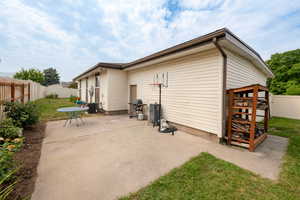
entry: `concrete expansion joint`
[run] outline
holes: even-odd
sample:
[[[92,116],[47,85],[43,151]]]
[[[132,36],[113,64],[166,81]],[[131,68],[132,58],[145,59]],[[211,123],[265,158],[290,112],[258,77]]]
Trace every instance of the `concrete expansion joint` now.
[[[86,138],[88,137],[97,135],[97,133],[92,134],[88,135],[76,136],[72,138],[68,138],[61,140],[57,140],[45,142],[42,144],[49,144],[62,143],[76,141],[78,141],[78,139]],[[80,141],[82,141],[81,139]]]

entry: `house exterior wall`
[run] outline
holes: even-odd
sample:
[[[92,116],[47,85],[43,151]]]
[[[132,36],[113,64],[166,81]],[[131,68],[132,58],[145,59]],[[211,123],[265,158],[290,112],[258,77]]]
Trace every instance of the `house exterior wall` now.
[[[137,98],[142,99],[145,104],[158,103],[159,99],[159,91],[158,86],[151,85],[156,81],[158,75],[160,79],[164,74],[167,87],[162,88],[161,98],[162,104],[162,116],[169,121],[186,126],[215,134],[219,137],[222,137],[223,88],[223,58],[218,50],[216,48],[189,55],[185,55],[179,58],[169,60],[135,69],[122,70],[114,69],[102,69],[100,75],[100,101],[105,111],[117,111],[129,109],[129,91],[130,85],[137,85]],[[241,87],[253,84],[257,84],[266,85],[267,76],[246,59],[226,49],[227,59],[227,79],[226,81],[227,89]],[[85,102],[86,86],[86,78],[83,78],[81,82],[82,93],[81,97]],[[88,90],[92,84],[95,88],[95,75],[88,76]],[[148,108],[146,107],[146,114],[148,114]],[[92,101],[95,102],[95,94]]]
[[[127,76],[127,72],[116,69],[107,69],[107,106],[106,111],[116,111],[127,110],[128,102],[128,98],[127,87],[128,83]]]
[[[244,58],[240,56],[229,51],[226,51],[227,57],[227,89],[237,88],[249,85],[256,84],[260,84],[264,86],[266,86],[267,76],[253,65],[251,62]]]
[[[128,102],[127,99],[127,72],[119,70],[111,69],[106,69],[100,72],[100,103],[102,103],[102,108],[106,111],[114,111],[127,110],[127,106]],[[81,79],[81,98],[84,102],[86,99],[86,79],[88,79],[88,89],[89,91],[92,85],[95,90],[96,85],[95,74],[89,76]],[[96,100],[95,95],[95,91],[93,95],[92,102],[88,91],[88,103],[95,102]]]
[[[222,122],[222,58],[218,51],[215,49],[166,62],[139,69],[133,70],[128,72],[128,85],[137,85],[137,98],[142,99],[145,104],[158,103],[159,95],[159,91],[158,86],[149,85],[154,82],[154,78],[156,74],[168,73],[168,87],[162,89],[162,109],[163,117],[169,121],[186,126],[187,126],[216,134],[221,138]]]
[[[108,82],[107,71],[104,71],[100,73],[100,103],[102,103],[102,106],[104,110],[107,110],[108,108]]]
[[[85,101],[86,99],[86,92],[85,94],[86,88],[86,81],[85,80],[87,79],[83,78],[85,79],[81,79],[81,96],[80,97],[82,101]]]
[[[77,90],[77,95],[80,99],[81,97],[81,80],[77,80],[78,87]]]
[[[226,51],[227,57],[227,85],[226,83],[227,89],[237,88],[255,84],[259,84],[265,86],[266,86],[267,76],[248,60],[240,56],[229,51]],[[260,115],[264,115],[264,111],[260,110],[257,110],[257,114]],[[258,95],[262,97],[264,96],[264,92],[260,92]],[[263,120],[263,117],[257,117],[257,121],[259,121]]]
[[[95,82],[94,78],[95,79],[94,75],[81,79],[81,99],[82,101],[86,101],[86,93],[88,97],[88,99],[87,103],[91,103],[91,100],[90,95],[88,91],[90,90],[91,86],[95,87]],[[96,95],[93,95],[92,100],[93,103],[95,101],[95,97],[94,96]],[[88,87],[86,89],[86,82]],[[87,82],[85,81],[88,80]]]
[[[100,103],[102,103],[103,109],[106,110],[107,110],[108,106],[108,101],[107,99],[108,95],[107,85],[108,87],[107,80],[107,73],[106,71],[102,71],[100,74]],[[92,85],[95,90],[96,85],[95,74],[93,74],[89,76],[78,80],[78,85],[80,80],[81,80],[81,96],[80,96],[82,101],[86,101],[86,79],[88,79],[88,88],[87,88],[89,91]],[[88,103],[93,103],[96,101],[95,98],[95,91],[92,97],[92,102],[91,100],[89,92],[88,93]],[[80,88],[78,88],[78,95],[79,97],[79,92]]]
[[[91,99],[90,94],[89,92],[92,86],[93,86],[94,90],[95,88],[95,75],[92,75],[88,77],[88,98],[89,96],[88,101],[90,103],[95,102],[95,93],[94,91],[93,95]]]

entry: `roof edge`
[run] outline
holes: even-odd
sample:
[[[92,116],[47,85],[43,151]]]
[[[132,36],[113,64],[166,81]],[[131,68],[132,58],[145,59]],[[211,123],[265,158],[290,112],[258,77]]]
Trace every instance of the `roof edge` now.
[[[223,28],[227,31],[225,32],[230,35],[239,42],[243,45],[249,50],[253,53],[254,53],[255,56],[257,56],[258,60],[262,63],[271,77],[274,77],[274,75],[272,71],[268,66],[265,61],[264,61],[260,55],[260,54],[247,44],[241,39],[236,35],[228,29],[227,28]]]
[[[207,42],[212,41],[212,39],[216,37],[218,38],[225,37],[226,31],[227,30],[226,28],[222,28],[210,33],[204,35],[193,39],[168,48],[152,54],[148,56],[138,59],[123,65],[123,69],[126,69],[133,66],[137,64],[143,63],[160,57],[168,55],[184,50],[189,49]]]
[[[123,63],[108,63],[100,62],[98,63],[87,70],[83,72],[74,78],[73,77],[73,81],[75,81],[82,76],[83,76],[88,73],[98,68],[99,67],[105,68],[116,69],[122,70],[123,68],[121,67],[125,64]]]
[[[175,53],[196,47],[200,46],[198,45],[206,44],[210,42],[215,38],[219,39],[224,37],[225,39],[227,34],[228,34],[234,38],[240,43],[254,54],[262,63],[268,72],[273,75],[272,71],[270,69],[263,59],[261,58],[260,54],[253,49],[253,48],[248,45],[237,36],[231,32],[228,28],[222,28],[210,33],[204,35],[193,39],[168,48],[149,55],[139,59],[137,59],[131,62],[127,63],[106,63],[100,62],[95,65],[86,71],[75,77],[73,80],[74,81],[84,75],[92,71],[98,67],[116,69],[122,70],[125,69],[135,66],[135,65],[143,63]]]

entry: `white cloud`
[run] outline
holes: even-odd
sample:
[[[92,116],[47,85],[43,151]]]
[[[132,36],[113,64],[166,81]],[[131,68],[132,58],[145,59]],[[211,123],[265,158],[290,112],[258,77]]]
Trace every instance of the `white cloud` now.
[[[40,34],[48,36],[50,38],[65,42],[71,42],[76,39],[76,35],[71,34],[66,32],[58,27],[55,22],[55,19],[53,19],[48,15],[43,12],[28,6],[17,0],[11,0],[0,3],[1,13],[1,17],[8,19],[8,25],[7,23],[8,31],[10,36],[16,35],[15,29],[22,31],[22,34],[29,34],[30,37],[33,34]]]
[[[285,2],[284,0],[264,1],[236,0],[183,0],[179,2],[183,9],[175,15],[171,22],[166,21],[165,17],[167,16],[169,11],[164,7],[165,2],[160,0],[152,1],[148,0],[136,1],[132,1],[128,0],[124,1],[99,1],[99,6],[104,14],[102,21],[115,37],[118,38],[115,45],[125,50],[121,50],[122,58],[136,58],[190,39],[223,27],[227,27],[259,51],[264,50],[260,53],[267,59],[272,51],[276,51],[280,49],[287,49],[282,46],[278,48],[270,47],[271,51],[265,51],[264,43],[258,43],[259,39],[263,35],[268,38],[274,30],[279,30],[274,34],[290,34],[281,28],[284,24],[288,26],[291,22],[278,19],[292,11],[300,8],[299,0]],[[296,44],[288,46],[295,49]],[[275,24],[269,28],[264,27]],[[299,29],[295,32],[299,33]]]
[[[179,0],[180,5],[185,8],[194,9],[208,9],[216,6],[223,2],[225,0],[181,0],[180,2]]]
[[[98,60],[97,56],[92,52],[85,54],[86,57],[80,59],[77,55],[82,53],[76,48],[80,40],[75,33],[68,32],[57,25],[57,21],[60,20],[40,10],[28,6],[17,0],[9,0],[0,2],[0,10],[4,12],[0,12],[0,26],[2,26],[0,35],[5,36],[5,42],[9,43],[9,45],[4,47],[0,45],[0,56],[2,57],[3,61],[0,66],[2,71],[16,71],[23,67],[35,67],[42,68],[55,67],[62,73],[65,80],[69,80],[76,75],[79,71],[83,71],[87,65],[91,65]],[[75,70],[71,68],[78,68]]]
[[[123,1],[98,1],[99,7],[103,15],[100,22],[109,30],[116,39],[114,42],[115,46],[123,49],[122,52],[127,54],[122,56],[128,61],[134,58],[137,58],[146,54],[162,48],[168,43],[169,30],[165,27],[167,23],[164,18],[167,12],[167,9],[163,7],[165,1],[155,0],[146,0],[136,1],[127,0]],[[152,44],[156,41],[155,45]]]
[[[300,32],[300,27],[296,28],[297,22],[299,25],[299,14],[297,14],[298,21],[290,18],[283,20],[282,17],[292,12],[300,9],[300,1],[286,1],[276,0],[272,1],[226,0],[217,10],[211,10],[199,11],[194,9],[182,11],[172,22],[172,27],[175,27],[177,32],[176,34],[179,41],[183,38],[188,39],[213,31],[219,28],[226,27],[230,29],[249,44],[255,48],[264,58],[268,58],[273,52],[282,51],[300,47],[300,41],[296,39]],[[280,42],[276,44],[270,42],[278,37],[284,39],[280,45]]]
[[[21,67],[27,67],[36,66],[44,68],[53,66],[58,68],[65,80],[69,80],[89,66],[101,61],[108,62],[124,62],[136,59],[223,27],[227,27],[262,54],[264,58],[268,58],[270,54],[295,48],[299,48],[300,44],[298,37],[300,33],[299,20],[300,22],[300,14],[295,12],[300,9],[300,0],[275,0],[271,1],[263,0],[184,0],[178,1],[181,8],[175,11],[168,8],[165,0],[99,0],[93,2],[89,1],[82,1],[64,0],[65,4],[59,7],[59,11],[55,15],[48,9],[49,5],[39,2],[37,7],[31,6],[20,0],[1,0],[0,5],[0,41],[4,36],[6,45],[0,45],[0,57],[4,57],[0,66],[11,66],[11,68],[3,71],[17,70]],[[58,15],[62,13],[73,18],[71,22]],[[70,25],[64,28],[63,23]],[[92,16],[86,15],[87,10]],[[69,28],[73,27],[72,32]]]

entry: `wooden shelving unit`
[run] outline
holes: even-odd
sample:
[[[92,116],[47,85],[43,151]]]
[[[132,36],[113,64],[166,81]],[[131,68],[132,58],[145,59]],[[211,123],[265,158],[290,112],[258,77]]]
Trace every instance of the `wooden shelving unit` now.
[[[269,92],[267,88],[263,86],[256,84],[258,85],[252,85],[240,88],[231,89],[227,91],[229,103],[228,108],[227,131],[226,139],[229,145],[237,145],[248,148],[250,151],[254,151],[258,144],[264,141],[267,137],[269,114]],[[259,123],[257,121],[257,117],[263,117],[263,121]],[[258,110],[263,110],[263,115],[258,115]]]

